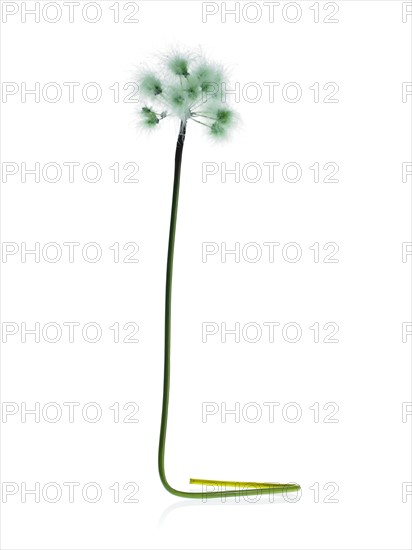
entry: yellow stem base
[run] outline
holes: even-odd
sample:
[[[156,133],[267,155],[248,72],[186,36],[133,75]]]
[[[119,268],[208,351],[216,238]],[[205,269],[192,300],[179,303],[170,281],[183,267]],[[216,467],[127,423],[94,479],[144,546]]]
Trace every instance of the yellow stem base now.
[[[296,487],[296,491],[300,488],[297,484],[283,483],[257,482],[222,481],[224,480],[210,480],[204,479],[190,478],[190,484],[203,485],[211,485],[229,487],[233,487],[241,489],[244,488],[248,489],[281,488]]]

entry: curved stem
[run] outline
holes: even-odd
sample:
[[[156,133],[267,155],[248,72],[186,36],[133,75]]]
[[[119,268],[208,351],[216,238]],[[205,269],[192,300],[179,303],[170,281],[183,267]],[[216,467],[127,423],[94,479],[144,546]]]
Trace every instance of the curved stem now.
[[[170,385],[170,361],[171,339],[171,309],[173,262],[180,180],[183,149],[186,132],[186,121],[181,121],[176,147],[173,191],[167,261],[165,311],[164,367],[163,397],[161,423],[158,456],[158,468],[161,481],[166,490],[176,496],[195,499],[218,498],[246,496],[280,493],[299,490],[300,486],[296,484],[287,484],[244,482],[214,481],[195,479],[191,479],[190,483],[206,485],[213,488],[219,485],[237,487],[236,490],[189,492],[182,491],[175,489],[168,483],[165,473],[165,449],[167,428]],[[254,487],[248,490],[244,487]]]

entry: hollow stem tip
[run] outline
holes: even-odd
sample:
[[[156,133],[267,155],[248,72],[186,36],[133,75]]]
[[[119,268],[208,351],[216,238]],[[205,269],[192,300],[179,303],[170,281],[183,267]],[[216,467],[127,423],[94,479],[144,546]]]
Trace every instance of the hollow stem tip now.
[[[212,480],[190,478],[190,484],[192,484],[216,487],[233,487],[237,490],[252,490],[277,493],[297,491],[301,489],[300,485],[293,483],[282,483],[260,482],[244,482],[234,481]]]

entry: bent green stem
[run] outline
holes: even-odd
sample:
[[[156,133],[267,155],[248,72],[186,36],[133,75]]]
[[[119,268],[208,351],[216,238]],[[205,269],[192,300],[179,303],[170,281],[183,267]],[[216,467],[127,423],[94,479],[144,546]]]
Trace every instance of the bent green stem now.
[[[219,498],[274,494],[275,493],[285,493],[299,490],[300,486],[293,483],[284,484],[274,483],[240,482],[197,479],[190,479],[190,484],[199,484],[214,489],[219,486],[237,487],[233,490],[219,490],[195,492],[188,492],[175,489],[168,483],[165,472],[165,450],[168,416],[170,385],[170,362],[171,340],[171,305],[174,250],[178,204],[183,149],[186,133],[187,120],[182,120],[176,145],[174,179],[170,225],[167,260],[165,310],[164,366],[163,396],[158,458],[158,468],[161,481],[166,490],[175,496],[196,499]]]

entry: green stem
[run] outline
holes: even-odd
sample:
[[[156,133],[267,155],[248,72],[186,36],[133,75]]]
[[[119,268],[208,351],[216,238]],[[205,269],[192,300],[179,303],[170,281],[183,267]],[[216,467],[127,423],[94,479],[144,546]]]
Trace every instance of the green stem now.
[[[257,483],[243,483],[243,487],[248,486],[256,487],[252,489],[246,489],[219,491],[186,492],[175,489],[168,483],[165,472],[165,449],[167,428],[170,385],[170,361],[171,339],[171,309],[173,262],[180,181],[183,148],[186,134],[186,121],[181,121],[176,147],[173,191],[167,261],[165,310],[164,366],[163,398],[158,457],[158,468],[161,481],[166,490],[176,496],[195,499],[237,497],[290,492],[300,490],[299,485],[293,484]],[[242,487],[242,482],[214,481],[191,479],[190,482],[210,486],[225,485]]]
[[[205,126],[210,129],[211,127],[209,125],[197,120],[194,118],[192,118],[193,121],[197,123]]]
[[[201,116],[199,117],[210,119],[215,121],[217,120],[216,117],[213,117],[209,116],[199,113],[193,113],[191,114],[195,117],[197,117]]]

